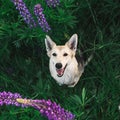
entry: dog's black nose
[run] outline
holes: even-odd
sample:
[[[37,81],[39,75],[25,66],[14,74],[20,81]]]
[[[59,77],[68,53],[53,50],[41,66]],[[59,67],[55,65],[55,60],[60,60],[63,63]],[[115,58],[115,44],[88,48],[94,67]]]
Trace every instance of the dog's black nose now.
[[[55,67],[58,69],[61,69],[62,68],[62,64],[60,63],[56,63]]]

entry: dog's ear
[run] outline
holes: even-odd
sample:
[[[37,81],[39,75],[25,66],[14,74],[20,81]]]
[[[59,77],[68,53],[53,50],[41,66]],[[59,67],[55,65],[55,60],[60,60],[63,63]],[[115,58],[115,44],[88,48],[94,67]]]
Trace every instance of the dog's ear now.
[[[76,51],[77,48],[78,38],[77,34],[73,34],[72,36],[66,44],[67,46],[68,44],[68,47],[72,50]]]
[[[47,52],[48,52],[52,49],[54,45],[56,45],[48,35],[46,35],[45,42]]]

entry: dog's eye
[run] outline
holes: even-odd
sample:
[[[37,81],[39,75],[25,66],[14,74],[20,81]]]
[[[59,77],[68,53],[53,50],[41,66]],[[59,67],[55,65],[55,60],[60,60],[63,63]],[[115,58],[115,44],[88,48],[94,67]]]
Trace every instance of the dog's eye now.
[[[67,56],[69,54],[65,53],[64,52],[63,56]]]
[[[51,54],[54,56],[57,56],[57,54],[55,53]]]

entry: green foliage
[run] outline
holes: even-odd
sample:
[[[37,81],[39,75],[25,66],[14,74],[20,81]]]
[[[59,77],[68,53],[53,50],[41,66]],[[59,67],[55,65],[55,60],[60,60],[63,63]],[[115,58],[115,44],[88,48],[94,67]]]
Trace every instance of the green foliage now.
[[[76,115],[76,120],[119,120],[120,114],[118,109],[118,105],[120,104],[120,40],[120,22],[119,18],[120,14],[120,5],[119,0],[61,0],[60,5],[55,8],[48,7],[45,0],[30,0],[32,1],[24,0],[24,1],[36,21],[33,10],[35,4],[40,3],[44,10],[43,12],[51,28],[51,31],[47,33],[43,32],[41,28],[38,27],[31,29],[26,25],[23,19],[15,8],[11,0],[1,0],[0,5],[0,72],[0,91],[5,91],[18,92],[24,97],[36,99],[50,99],[57,102],[63,107],[67,109]],[[45,36],[46,34],[50,35],[55,42],[59,44],[64,44],[70,37],[73,33],[77,33],[79,37],[79,43],[78,48],[82,47],[84,51],[83,53],[88,56],[94,52],[94,56],[92,60],[86,68],[84,73],[79,82],[74,88],[68,88],[64,86],[59,86],[55,81],[50,75],[49,70],[49,60],[46,53],[44,42]],[[0,109],[0,120],[46,120],[39,113],[39,112],[31,108],[19,108],[12,106],[2,106]]]

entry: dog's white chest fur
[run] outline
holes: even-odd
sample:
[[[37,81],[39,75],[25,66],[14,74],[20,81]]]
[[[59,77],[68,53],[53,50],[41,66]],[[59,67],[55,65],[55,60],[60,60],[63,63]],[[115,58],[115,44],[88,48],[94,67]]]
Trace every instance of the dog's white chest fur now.
[[[63,84],[70,86],[68,87],[73,87],[71,86],[75,85],[76,81],[77,83],[79,79],[79,75],[80,75],[78,71],[78,64],[75,58],[73,58],[73,60],[69,63],[67,64],[66,68],[62,77],[60,77],[58,76],[54,65],[52,60],[50,58],[49,69],[50,67],[50,72],[52,76],[57,82],[59,85],[65,85]]]

